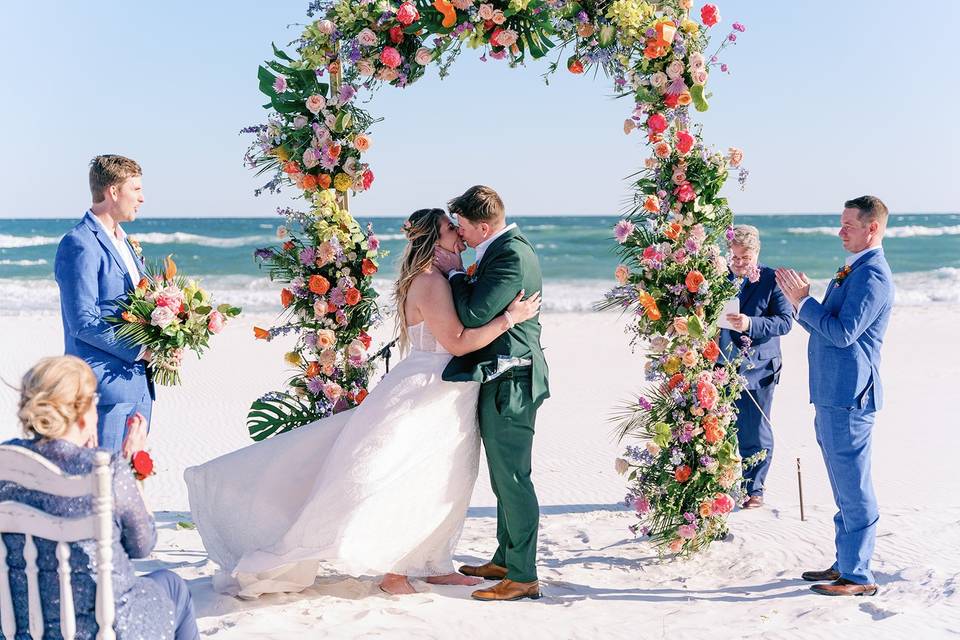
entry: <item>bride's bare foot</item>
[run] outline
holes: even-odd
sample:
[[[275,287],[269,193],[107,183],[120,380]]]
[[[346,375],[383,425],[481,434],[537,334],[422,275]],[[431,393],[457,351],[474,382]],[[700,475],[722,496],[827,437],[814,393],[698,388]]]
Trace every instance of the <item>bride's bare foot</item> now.
[[[475,586],[483,582],[482,578],[469,577],[458,573],[445,574],[447,575],[433,576],[426,578],[426,582],[432,584],[466,586]]]
[[[386,574],[379,585],[381,590],[391,595],[403,595],[416,593],[416,591],[410,583],[406,576],[395,574]]]

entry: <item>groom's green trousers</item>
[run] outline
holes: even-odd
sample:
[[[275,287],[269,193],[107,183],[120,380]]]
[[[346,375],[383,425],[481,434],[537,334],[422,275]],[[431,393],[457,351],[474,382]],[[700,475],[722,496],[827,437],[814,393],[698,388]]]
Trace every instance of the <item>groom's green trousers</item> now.
[[[497,535],[498,547],[492,559],[493,563],[508,568],[507,579],[519,582],[537,581],[536,555],[539,520],[539,505],[531,479],[531,455],[537,406],[532,400],[530,367],[520,367],[509,370],[481,386],[478,404],[480,431],[487,459],[492,489],[497,498]]]

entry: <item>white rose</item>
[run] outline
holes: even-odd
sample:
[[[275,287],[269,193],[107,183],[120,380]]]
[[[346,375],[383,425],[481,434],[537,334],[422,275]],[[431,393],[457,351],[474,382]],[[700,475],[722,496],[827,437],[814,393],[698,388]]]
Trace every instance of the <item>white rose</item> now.
[[[364,76],[372,76],[374,73],[374,66],[369,60],[365,59],[360,59],[356,64],[357,72]]]
[[[335,127],[336,121],[336,116],[331,113],[327,113],[324,119],[326,126],[331,129]]]
[[[499,34],[497,41],[499,45],[505,47],[509,47],[516,43],[518,39],[518,34],[514,31],[510,29],[506,29]]]
[[[335,29],[335,24],[329,20],[325,19],[317,22],[316,25],[320,32],[326,35],[331,35]]]
[[[158,306],[151,312],[151,324],[162,329],[165,328],[173,322],[175,318],[175,314],[173,310],[164,306]]]
[[[432,60],[432,52],[425,47],[420,47],[417,51],[415,55],[415,59],[416,63],[422,66],[427,66]]]
[[[652,86],[658,89],[665,87],[668,83],[668,79],[667,75],[662,72],[658,71],[650,76],[650,82]]]
[[[349,157],[343,166],[343,171],[352,177],[356,177],[357,165],[357,160],[353,157]]]
[[[357,40],[360,45],[368,47],[377,44],[378,38],[376,34],[369,28],[364,28],[357,36]]]
[[[688,58],[688,66],[692,69],[700,69],[705,67],[705,58],[702,54],[698,52],[693,52]]]
[[[670,79],[674,79],[682,75],[684,71],[684,64],[679,60],[673,60],[667,67],[666,71],[667,75]]]

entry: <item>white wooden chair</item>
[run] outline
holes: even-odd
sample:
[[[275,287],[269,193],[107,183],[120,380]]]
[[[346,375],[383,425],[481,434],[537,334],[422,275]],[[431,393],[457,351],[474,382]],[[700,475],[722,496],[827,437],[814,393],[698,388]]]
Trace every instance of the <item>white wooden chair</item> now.
[[[11,501],[0,502],[0,533],[23,534],[25,538],[24,555],[28,594],[29,634],[36,640],[42,639],[43,629],[35,536],[57,542],[56,551],[60,590],[60,620],[61,632],[65,640],[73,640],[77,628],[71,583],[69,543],[89,539],[95,540],[97,564],[96,618],[99,627],[98,640],[114,640],[115,606],[112,579],[113,554],[112,545],[113,523],[113,499],[110,454],[102,451],[95,454],[95,467],[89,475],[75,476],[66,474],[45,458],[23,447],[0,445],[0,480],[14,482],[28,489],[65,497],[93,496],[93,514],[84,517],[74,518],[52,516],[30,506]],[[9,640],[15,637],[16,627],[5,544],[0,539],[0,627],[5,638]]]

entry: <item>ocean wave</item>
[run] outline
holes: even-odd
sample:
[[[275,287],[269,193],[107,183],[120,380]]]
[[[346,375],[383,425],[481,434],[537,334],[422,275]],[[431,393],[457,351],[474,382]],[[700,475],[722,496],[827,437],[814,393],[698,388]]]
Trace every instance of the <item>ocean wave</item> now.
[[[384,241],[405,240],[406,236],[403,233],[395,234],[388,233],[384,234],[376,233],[375,230],[374,234],[380,242]]]
[[[266,278],[242,275],[220,276],[201,276],[197,277],[217,301],[228,302],[250,313],[279,313],[281,285]],[[930,271],[894,274],[896,289],[896,306],[910,306],[937,304],[960,304],[960,268],[946,267]],[[51,279],[0,278],[0,300],[4,300],[0,315],[56,314],[59,310],[59,297],[56,282]],[[546,280],[543,286],[543,308],[545,312],[589,312],[613,285],[613,280]],[[379,292],[381,309],[386,316],[392,313],[391,298],[393,282],[385,278],[374,280],[374,285]],[[821,299],[829,280],[824,279],[812,281],[812,295]]]
[[[231,238],[215,237],[199,235],[182,232],[165,233],[153,232],[131,234],[131,237],[144,244],[187,244],[225,248],[236,248],[246,246],[255,246],[259,244],[268,243],[275,240],[275,236],[269,235],[246,236]]]
[[[19,236],[4,234],[0,234],[0,248],[6,249],[15,248],[19,248],[48,245],[59,243],[61,237],[39,236]]]
[[[38,266],[48,264],[47,260],[43,259],[32,260],[26,259],[20,260],[2,259],[0,262],[0,266]]]
[[[960,225],[955,225],[932,227],[917,225],[906,225],[902,226],[887,227],[884,236],[888,238],[933,237],[948,235],[960,235]],[[792,227],[787,229],[788,233],[799,235],[821,235],[836,236],[840,230],[835,227]]]

